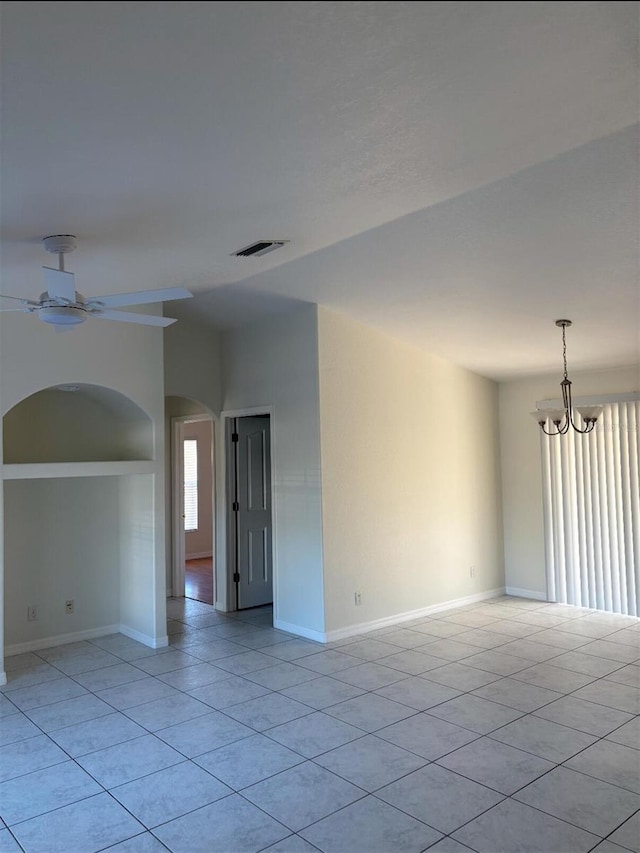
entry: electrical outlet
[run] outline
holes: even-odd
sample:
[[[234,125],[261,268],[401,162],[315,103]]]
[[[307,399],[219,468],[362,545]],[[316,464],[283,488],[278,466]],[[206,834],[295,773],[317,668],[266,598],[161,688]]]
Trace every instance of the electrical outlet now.
[[[362,601],[362,594],[360,591],[356,591],[355,593],[354,591],[354,601],[356,606],[361,606],[363,602]]]
[[[38,620],[38,609],[36,605],[28,606],[27,615],[27,621],[34,621]]]
[[[475,578],[476,574],[476,567],[475,565],[471,565],[469,569],[469,573],[471,578]]]
[[[74,600],[67,600],[65,604],[65,612],[68,614],[72,614],[74,611]]]

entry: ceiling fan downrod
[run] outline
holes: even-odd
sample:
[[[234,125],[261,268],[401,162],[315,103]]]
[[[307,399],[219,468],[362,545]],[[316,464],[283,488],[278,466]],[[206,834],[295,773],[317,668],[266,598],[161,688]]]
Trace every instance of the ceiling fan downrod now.
[[[60,272],[65,272],[64,255],[74,251],[77,247],[77,239],[75,235],[65,234],[53,235],[43,238],[43,244],[46,251],[58,255],[58,268]]]

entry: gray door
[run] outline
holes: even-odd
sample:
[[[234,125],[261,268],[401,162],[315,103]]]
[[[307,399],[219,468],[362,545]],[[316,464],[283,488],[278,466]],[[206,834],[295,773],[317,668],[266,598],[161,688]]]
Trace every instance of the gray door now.
[[[234,442],[236,461],[236,501],[235,505],[237,565],[236,570],[238,610],[271,603],[273,599],[272,582],[271,472],[270,467],[270,425],[269,416],[236,418],[236,432],[237,438]]]

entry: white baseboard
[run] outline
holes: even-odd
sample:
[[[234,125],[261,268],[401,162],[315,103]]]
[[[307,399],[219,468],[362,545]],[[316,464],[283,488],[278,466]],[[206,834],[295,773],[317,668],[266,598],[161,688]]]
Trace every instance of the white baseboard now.
[[[99,628],[80,631],[27,641],[22,643],[13,644],[5,647],[5,656],[11,656],[40,649],[49,648],[83,640],[88,640],[120,632],[120,627],[118,624],[105,626]]]
[[[210,549],[209,551],[199,552],[190,553],[185,555],[185,559],[186,561],[194,559],[203,559],[212,558],[213,553]]]
[[[133,629],[128,626],[121,624],[119,627],[119,632],[124,635],[145,645],[154,649],[168,646],[169,642],[167,635],[155,638]]]
[[[6,672],[2,671],[0,671],[0,686],[2,686],[6,684],[7,683],[7,679]]]
[[[308,639],[323,643],[327,642],[327,635],[323,632],[316,631],[311,629],[282,621],[278,619],[274,619],[274,628]]]
[[[348,638],[360,634],[369,632],[444,611],[466,605],[479,602],[504,595],[506,589],[500,588],[492,590],[474,594],[457,599],[444,602],[396,615],[358,624],[327,632],[325,642],[329,642]]]
[[[89,640],[113,634],[120,633],[146,645],[152,648],[159,648],[168,646],[168,636],[155,638],[120,624],[116,624],[50,637],[37,639],[10,645],[5,648],[5,656],[8,657],[27,652],[54,647],[84,640]]]
[[[546,594],[538,591],[512,587],[506,587],[505,593],[510,596],[543,601],[548,601]]]
[[[274,627],[287,632],[309,639],[324,643],[343,639],[427,616],[439,612],[505,595],[505,590],[503,586],[502,588],[482,592],[403,613],[366,622],[327,632],[320,632],[279,620],[275,620]]]

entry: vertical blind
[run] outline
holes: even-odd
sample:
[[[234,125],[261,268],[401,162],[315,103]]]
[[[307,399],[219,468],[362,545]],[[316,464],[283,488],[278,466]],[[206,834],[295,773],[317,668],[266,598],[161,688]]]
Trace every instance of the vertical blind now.
[[[554,601],[635,616],[640,615],[640,580],[639,576],[640,532],[639,438],[640,402],[619,402],[605,405],[594,431],[588,435],[580,435],[571,430],[564,436],[553,438],[542,437],[543,482],[547,584],[548,597]]]
[[[197,440],[193,439],[186,439],[184,442],[184,525],[185,531],[194,531],[198,529],[198,463]]]

